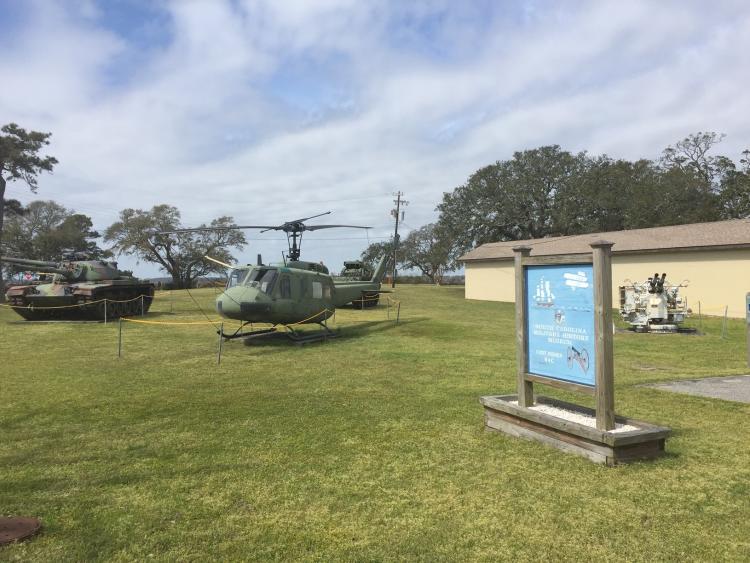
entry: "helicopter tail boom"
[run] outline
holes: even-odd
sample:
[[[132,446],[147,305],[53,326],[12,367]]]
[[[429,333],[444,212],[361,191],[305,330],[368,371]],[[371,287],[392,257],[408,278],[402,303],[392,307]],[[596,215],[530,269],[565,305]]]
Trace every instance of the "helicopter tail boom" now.
[[[380,283],[382,280],[387,268],[388,261],[388,257],[384,255],[381,259],[370,281],[374,283]]]

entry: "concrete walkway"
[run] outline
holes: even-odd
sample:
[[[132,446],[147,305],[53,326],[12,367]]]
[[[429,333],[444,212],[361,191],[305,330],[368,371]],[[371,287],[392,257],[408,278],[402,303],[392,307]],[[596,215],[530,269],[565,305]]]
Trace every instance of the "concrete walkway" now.
[[[715,377],[691,380],[685,380],[666,383],[650,384],[644,386],[680,393],[715,398],[738,402],[750,403],[750,375],[743,375],[739,376]]]

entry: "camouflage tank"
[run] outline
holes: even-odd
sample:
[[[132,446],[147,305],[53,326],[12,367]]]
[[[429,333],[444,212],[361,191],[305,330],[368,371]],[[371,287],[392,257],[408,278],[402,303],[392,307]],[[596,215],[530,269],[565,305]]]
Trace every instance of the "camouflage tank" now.
[[[115,262],[96,260],[73,260],[54,262],[2,257],[3,264],[13,265],[18,269],[49,275],[50,280],[7,286],[6,297],[16,313],[28,320],[99,320],[146,313],[151,305],[154,293],[154,284],[139,280],[119,270]]]
[[[355,260],[344,262],[344,267],[340,274],[334,279],[339,282],[349,282],[370,281],[373,275],[373,270],[361,261]],[[378,306],[380,294],[376,291],[368,291],[362,293],[361,299],[352,301],[352,307],[356,309],[360,309]]]

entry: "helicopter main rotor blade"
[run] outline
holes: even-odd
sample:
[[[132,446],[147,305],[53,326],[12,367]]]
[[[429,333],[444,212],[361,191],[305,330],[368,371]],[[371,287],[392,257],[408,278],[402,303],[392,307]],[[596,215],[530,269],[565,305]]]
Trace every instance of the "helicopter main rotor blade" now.
[[[166,234],[175,234],[197,232],[218,231],[222,231],[244,229],[276,229],[279,227],[271,227],[264,225],[231,225],[233,226],[219,227],[206,227],[192,228],[178,229],[166,231],[159,231],[154,233],[155,235]]]
[[[220,265],[228,269],[236,269],[239,267],[237,266],[233,266],[224,262],[214,258],[208,255],[204,255],[204,258],[215,263]]]
[[[305,226],[305,230],[311,231],[315,230],[333,228],[354,228],[365,229],[369,229],[372,227],[366,226],[344,225],[315,225],[311,226]]]
[[[331,211],[330,211],[300,219],[286,222],[285,225],[297,223],[302,223],[311,219],[319,217],[326,215],[331,214]]]

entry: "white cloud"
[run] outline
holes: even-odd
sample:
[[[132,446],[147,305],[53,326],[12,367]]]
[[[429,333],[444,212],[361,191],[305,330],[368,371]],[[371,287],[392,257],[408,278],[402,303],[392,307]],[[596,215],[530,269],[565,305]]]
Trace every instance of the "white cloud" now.
[[[502,6],[503,12],[484,14],[482,4],[444,2],[392,3],[339,0],[282,2],[176,1],[163,4],[169,14],[157,45],[139,45],[106,20],[108,11],[99,3],[39,2],[0,52],[0,117],[54,133],[51,151],[61,162],[55,174],[41,180],[40,195],[92,215],[98,228],[105,228],[122,208],[168,202],[181,208],[186,223],[204,222],[224,213],[244,222],[280,221],[334,209],[333,221],[377,226],[371,237],[389,235],[390,192],[404,190],[410,202],[406,224],[414,228],[433,219],[440,198],[482,165],[511,156],[512,151],[557,142],[565,148],[632,158],[656,156],[663,147],[696,130],[717,130],[729,134],[721,149],[733,157],[749,144],[750,118],[745,101],[750,72],[743,61],[750,50],[750,22],[741,3],[718,3],[709,10],[700,2],[549,3]],[[307,242],[308,256],[336,264],[359,253],[367,242],[359,232],[328,232],[324,238],[351,237],[359,240]],[[249,248],[245,254],[278,252],[278,241]],[[138,64],[123,66],[123,60],[138,50]],[[32,198],[17,185],[9,195]]]

